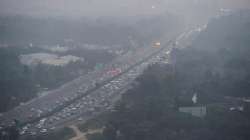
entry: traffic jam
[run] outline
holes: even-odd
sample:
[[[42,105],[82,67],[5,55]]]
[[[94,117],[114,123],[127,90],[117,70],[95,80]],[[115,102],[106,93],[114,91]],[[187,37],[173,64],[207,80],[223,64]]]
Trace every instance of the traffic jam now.
[[[60,88],[50,92],[44,96],[18,107],[0,117],[1,122],[11,122],[11,120],[16,119],[23,122],[37,118],[42,117],[40,120],[34,123],[26,123],[22,128],[20,132],[21,135],[35,135],[48,132],[61,127],[64,127],[66,123],[76,120],[83,121],[94,116],[99,113],[105,111],[112,111],[114,104],[119,97],[131,87],[131,83],[151,64],[166,61],[166,56],[169,52],[169,48],[164,48],[159,53],[160,43],[158,42],[152,47],[140,48],[134,52],[130,52],[116,59],[108,65],[100,69],[97,69],[70,82],[64,85]],[[44,114],[52,112],[61,106],[72,101],[75,101],[59,110],[51,115],[46,116]],[[85,94],[91,91],[91,94]]]

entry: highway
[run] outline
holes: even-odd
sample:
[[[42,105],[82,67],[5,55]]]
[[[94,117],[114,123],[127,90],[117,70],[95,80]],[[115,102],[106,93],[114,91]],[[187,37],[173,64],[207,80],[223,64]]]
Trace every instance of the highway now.
[[[162,57],[167,55],[173,46],[171,41],[167,40],[161,45],[161,48],[147,47],[138,48],[135,52],[130,52],[121,57],[112,61],[112,62],[101,69],[91,72],[88,74],[80,77],[66,84],[55,90],[49,91],[44,96],[36,98],[25,104],[3,114],[0,119],[3,124],[8,125],[15,119],[17,119],[21,122],[22,128],[21,134],[35,135],[39,133],[45,133],[64,126],[68,123],[76,120],[83,121],[92,117],[99,113],[107,110],[111,110],[116,101],[126,90],[130,88],[131,83],[146,69],[148,65],[162,61],[167,61]],[[175,39],[175,41],[179,41],[183,37]]]

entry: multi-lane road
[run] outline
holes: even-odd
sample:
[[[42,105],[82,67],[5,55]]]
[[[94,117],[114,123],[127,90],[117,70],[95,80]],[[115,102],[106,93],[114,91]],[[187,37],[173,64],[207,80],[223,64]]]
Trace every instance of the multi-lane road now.
[[[169,41],[162,41],[160,48],[148,47],[142,47],[137,49],[136,51],[130,52],[116,59],[101,69],[91,72],[68,83],[55,90],[49,91],[42,96],[34,99],[3,114],[0,118],[1,123],[8,126],[14,119],[18,119],[23,126],[21,134],[28,134],[35,135],[39,133],[47,133],[47,132],[64,126],[68,123],[74,121],[83,121],[96,115],[97,114],[106,110],[112,110],[112,106],[117,99],[128,89],[129,89],[131,84],[143,71],[149,65],[156,62],[166,61],[166,57],[172,47],[173,41],[168,40]],[[174,42],[179,42],[190,32],[185,32],[178,38],[174,40]]]

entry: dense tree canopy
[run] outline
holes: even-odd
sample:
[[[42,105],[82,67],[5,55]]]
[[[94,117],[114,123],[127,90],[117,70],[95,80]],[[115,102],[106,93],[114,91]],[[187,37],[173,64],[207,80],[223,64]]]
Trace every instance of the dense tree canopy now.
[[[146,140],[179,140],[183,139],[190,140],[235,140],[248,140],[250,137],[249,103],[245,103],[243,110],[231,110],[230,106],[235,108],[243,104],[233,97],[227,101],[226,96],[249,97],[249,83],[250,67],[249,58],[250,54],[249,47],[249,27],[250,18],[244,14],[246,19],[241,20],[242,16],[236,13],[234,15],[217,19],[209,24],[207,29],[195,40],[191,46],[180,50],[173,51],[176,60],[173,65],[151,65],[137,80],[137,84],[123,96],[121,101],[117,105],[114,112],[110,115],[102,138],[96,136],[96,139],[102,139],[107,140],[111,139],[118,140],[137,140],[141,139]],[[186,113],[182,113],[177,110],[178,106],[193,106],[202,105],[207,107],[207,115],[203,118],[198,118]],[[198,97],[198,104],[193,104],[191,99],[195,92]]]

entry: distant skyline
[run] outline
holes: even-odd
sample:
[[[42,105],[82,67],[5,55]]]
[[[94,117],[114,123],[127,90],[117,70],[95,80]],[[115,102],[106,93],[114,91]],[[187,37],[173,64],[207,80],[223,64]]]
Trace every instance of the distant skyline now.
[[[143,15],[147,15],[158,14],[167,11],[175,11],[173,12],[179,11],[183,12],[188,9],[191,4],[203,2],[207,3],[211,3],[211,1],[217,1],[218,7],[227,8],[250,8],[250,0],[0,0],[0,15],[19,15],[42,16],[59,16],[78,17],[87,16],[91,17],[106,16],[122,16]]]

